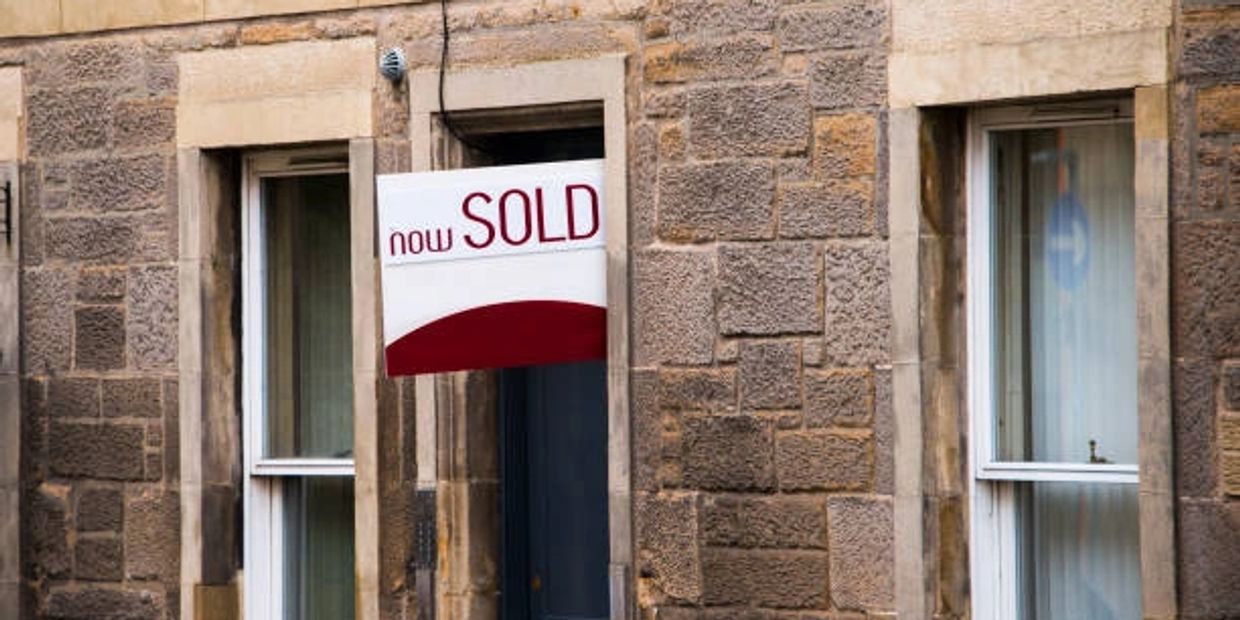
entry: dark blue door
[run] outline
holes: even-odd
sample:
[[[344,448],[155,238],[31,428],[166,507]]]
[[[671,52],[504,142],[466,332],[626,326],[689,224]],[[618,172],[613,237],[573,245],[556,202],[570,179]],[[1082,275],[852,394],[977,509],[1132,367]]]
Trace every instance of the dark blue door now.
[[[607,440],[606,366],[603,361],[539,366],[506,370],[502,374],[503,397],[501,409],[503,437],[504,530],[503,605],[505,620],[581,620],[608,617]]]

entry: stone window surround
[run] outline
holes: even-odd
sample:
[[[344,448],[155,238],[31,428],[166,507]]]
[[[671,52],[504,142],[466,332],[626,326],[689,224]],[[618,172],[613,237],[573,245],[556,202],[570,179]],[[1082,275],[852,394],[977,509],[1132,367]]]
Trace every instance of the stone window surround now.
[[[940,531],[927,532],[927,497],[953,493],[973,503],[967,490],[973,475],[967,449],[958,450],[966,457],[945,454],[942,426],[945,412],[959,436],[969,437],[965,366],[962,355],[964,279],[951,272],[965,261],[962,228],[942,229],[945,218],[935,216],[936,194],[964,179],[943,177],[942,170],[959,177],[964,165],[963,139],[950,144],[940,142],[932,127],[943,112],[961,119],[960,109],[907,107],[890,110],[888,133],[890,148],[890,243],[893,321],[893,405],[896,428],[896,558],[897,607],[902,618],[929,618],[936,612],[936,592],[953,586],[944,558],[954,554],[958,562],[966,549],[945,549]],[[1132,89],[1136,146],[1136,264],[1139,394],[1139,505],[1143,615],[1150,619],[1176,616],[1176,580],[1170,388],[1168,203],[1168,90],[1164,84]],[[963,216],[964,198],[959,191],[942,207]],[[964,538],[947,544],[972,546]]]
[[[627,132],[625,55],[616,54],[587,59],[543,62],[504,68],[464,68],[448,72],[443,106],[448,110],[497,110],[602,102],[605,156],[607,284],[608,411],[609,419],[608,458],[610,618],[620,620],[630,617],[632,555],[629,392],[629,310],[626,145]],[[461,469],[459,461],[470,463],[480,460],[461,453],[459,430],[477,422],[466,420],[470,411],[494,414],[487,397],[478,398],[480,372],[419,376],[416,380],[416,427],[417,485],[419,493],[435,492],[440,554],[467,561],[438,561],[450,574],[435,575],[434,607],[437,618],[458,620],[496,613],[485,601],[450,602],[445,591],[451,584],[468,582],[470,566],[479,556],[498,555],[497,541],[471,542],[468,531],[483,508],[469,505],[473,494],[453,493],[462,475],[470,476],[470,464]],[[428,70],[409,74],[411,158],[413,172],[433,170],[452,157],[452,144],[438,132],[438,71]],[[419,588],[419,596],[428,596],[427,590]]]

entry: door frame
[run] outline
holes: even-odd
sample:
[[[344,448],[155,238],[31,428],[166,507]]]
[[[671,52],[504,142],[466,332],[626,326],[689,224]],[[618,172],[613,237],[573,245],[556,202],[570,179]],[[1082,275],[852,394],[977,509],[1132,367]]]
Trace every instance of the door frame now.
[[[543,62],[503,68],[465,68],[448,72],[441,105],[446,111],[493,110],[498,115],[520,108],[563,106],[566,112],[579,110],[582,104],[601,105],[603,111],[606,220],[607,347],[609,599],[611,620],[627,620],[632,617],[632,556],[629,310],[627,170],[626,54],[612,54],[590,59]],[[416,380],[416,431],[417,491],[423,503],[433,498],[436,523],[417,526],[435,545],[418,545],[435,557],[416,559],[419,600],[435,603],[429,610],[439,619],[499,618],[499,525],[494,517],[500,482],[497,450],[469,450],[474,437],[496,436],[495,410],[499,394],[497,373],[491,370],[419,376]],[[441,107],[438,70],[428,69],[409,74],[411,165],[412,172],[449,168],[462,157],[461,150],[436,117]],[[506,119],[513,131],[525,129],[518,114]]]

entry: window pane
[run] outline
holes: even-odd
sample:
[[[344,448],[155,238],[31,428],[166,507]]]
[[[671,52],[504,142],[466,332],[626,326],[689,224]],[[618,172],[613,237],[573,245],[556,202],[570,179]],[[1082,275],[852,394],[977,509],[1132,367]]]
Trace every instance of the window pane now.
[[[1131,124],[1116,123],[1041,129],[991,132],[991,150],[995,316],[994,387],[997,417],[995,424],[998,460],[1010,461],[1135,464],[1137,459],[1136,332],[1134,257],[1133,142]]]
[[[347,174],[264,179],[262,184],[265,246],[267,398],[266,419],[268,457],[350,457],[352,444],[352,390],[349,202]]]
[[[351,478],[308,477],[284,479],[284,577],[285,583],[284,602],[285,620],[348,620],[354,617],[354,511],[353,482]]]
[[[1138,517],[1138,490],[1136,485],[1061,483],[1020,483],[1018,494],[1018,599],[1022,604],[1022,617],[1026,620],[1048,620],[1082,618],[1094,620],[1119,620],[1141,618]]]

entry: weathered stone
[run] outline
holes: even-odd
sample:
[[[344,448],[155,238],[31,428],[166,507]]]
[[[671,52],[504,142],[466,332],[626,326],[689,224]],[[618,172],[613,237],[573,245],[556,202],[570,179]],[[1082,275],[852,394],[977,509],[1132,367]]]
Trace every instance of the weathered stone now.
[[[1229,363],[1223,365],[1221,379],[1223,387],[1223,397],[1224,405],[1227,409],[1235,411],[1240,411],[1240,363]],[[1240,449],[1240,443],[1238,443],[1236,449]]]
[[[862,113],[847,113],[817,117],[814,122],[814,163],[816,174],[822,179],[872,175],[877,171],[877,121],[873,115]]]
[[[701,583],[698,538],[697,512],[694,495],[676,495],[672,496],[639,494],[635,508],[640,568],[643,574],[648,574],[660,591],[671,599],[686,602],[697,602],[701,595]]]
[[[126,286],[125,273],[124,268],[85,268],[80,271],[78,279],[77,294],[78,300],[85,303],[98,304],[116,303],[123,300]]]
[[[71,43],[63,48],[62,63],[40,68],[38,76],[48,81],[62,81],[67,83],[82,82],[101,82],[110,84],[127,83],[140,73],[141,50],[133,40],[108,40],[104,39]]]
[[[1240,502],[1190,502],[1180,502],[1177,528],[1178,538],[1177,553],[1179,570],[1178,581],[1180,588],[1180,613],[1187,618],[1226,618],[1240,616],[1240,534]]]
[[[59,620],[158,620],[164,617],[164,600],[159,592],[152,590],[138,590],[97,587],[86,587],[64,586],[52,589],[48,596],[46,612],[49,617]]]
[[[809,69],[811,106],[820,109],[832,109],[866,107],[882,105],[886,90],[886,70],[884,57],[879,54],[855,53],[840,53],[815,58]]]
[[[682,115],[686,107],[686,95],[682,90],[653,91],[644,95],[643,108],[647,117],[658,118],[676,117]]]
[[[105,87],[86,87],[57,90],[37,90],[30,93],[28,107],[27,142],[30,155],[45,156],[75,151],[104,148],[107,144],[112,110],[111,96]],[[57,78],[56,83],[67,83]]]
[[[48,410],[50,415],[54,417],[98,418],[100,410],[100,397],[99,380],[91,378],[75,378],[53,377],[48,384]]]
[[[782,433],[776,436],[776,468],[780,489],[785,490],[864,490],[870,487],[873,475],[873,450],[871,437],[866,434],[848,434],[811,432],[807,433]]]
[[[673,83],[731,79],[751,79],[773,74],[778,69],[778,56],[774,50],[769,36],[743,35],[724,39],[677,41],[648,46],[644,51],[643,69],[646,81],[650,83]]]
[[[694,156],[701,159],[714,159],[739,156],[779,156],[802,153],[808,149],[810,118],[805,85],[792,82],[782,82],[775,84],[754,84],[712,87],[691,92],[689,99],[689,142]]]
[[[128,305],[128,329],[127,340],[130,360],[132,365],[139,368],[167,368],[175,365],[178,349],[178,319],[177,268],[170,266],[132,268],[129,276]]]
[[[828,559],[826,551],[775,551],[707,548],[702,551],[703,601],[706,605],[749,605],[782,609],[817,609],[826,607],[828,599]]]
[[[874,370],[875,400],[874,430],[875,450],[874,489],[876,493],[889,495],[894,494],[894,469],[895,465],[894,452],[895,429],[894,414],[892,407],[892,372],[890,368],[879,368]]]
[[[45,230],[47,247],[46,251],[49,257],[80,261],[104,261],[114,263],[127,262],[135,257],[141,238],[139,222],[131,218],[119,217],[77,217],[49,218],[46,222]]]
[[[865,0],[847,0],[823,6],[794,7],[781,14],[778,26],[779,38],[782,51],[864,47],[881,43],[884,35],[885,17],[884,4]]]
[[[757,246],[724,246],[719,249],[719,327],[723,335],[766,335],[815,332],[821,330],[821,316],[819,304],[819,276],[815,249],[810,243],[779,243]]]
[[[180,455],[179,432],[179,397],[177,380],[165,380],[164,385],[163,397],[164,405],[164,427],[167,443],[164,453],[165,457],[165,477],[170,483],[179,480]]]
[[[889,281],[889,266],[885,242],[877,241],[857,244],[832,243],[824,249],[825,265],[825,340],[824,363],[835,366],[859,366],[885,362],[888,356],[891,325]]]
[[[661,167],[659,174],[658,232],[661,238],[671,241],[695,241],[765,239],[773,235],[774,176],[770,164],[748,161],[726,161],[709,163],[694,163]]]
[[[106,370],[123,368],[125,363],[125,322],[124,315],[120,308],[111,306],[89,306],[80,308],[75,311],[75,367],[81,369]]]
[[[1215,79],[1221,76],[1240,77],[1240,71],[1234,62],[1236,50],[1240,45],[1240,33],[1233,27],[1220,26],[1226,23],[1217,12],[1205,11],[1202,20],[1186,25],[1180,49],[1180,68],[1177,74],[1184,77],[1208,76]]]
[[[1219,448],[1222,450],[1231,450],[1240,451],[1240,416],[1224,414],[1218,418],[1219,430]]]
[[[800,356],[799,343],[795,341],[748,341],[741,344],[739,355],[739,376],[740,402],[742,409],[772,409],[796,407],[800,405],[801,395]]]
[[[143,476],[143,428],[137,425],[107,424],[52,423],[50,437],[50,466],[54,474],[66,477],[86,477],[106,479],[135,480]]]
[[[118,581],[122,580],[123,550],[121,541],[115,537],[99,538],[78,538],[75,545],[74,554],[74,575],[76,579],[87,581]]]
[[[70,206],[81,211],[92,210],[108,212],[141,210],[159,206],[166,200],[166,174],[168,170],[167,158],[161,155],[143,155],[135,157],[85,160],[74,165],[70,173]]]
[[[659,406],[664,409],[711,411],[733,411],[736,405],[736,383],[735,370],[728,368],[712,368],[690,369],[664,368],[659,371]]]
[[[123,504],[120,489],[109,489],[89,488],[79,493],[75,517],[77,530],[85,532],[104,531],[120,531],[122,524]]]
[[[667,30],[672,35],[696,34],[700,35],[726,33],[742,31],[769,31],[773,29],[780,5],[779,0],[724,0],[713,2],[703,2],[699,0],[661,0],[652,6],[651,15],[665,17],[667,21]]]
[[[771,431],[768,423],[748,416],[729,416],[725,417],[692,418],[685,420],[684,444],[684,481],[688,486],[705,490],[765,491],[773,490],[775,486]]]
[[[175,492],[146,488],[128,493],[126,499],[124,535],[126,549],[125,572],[128,579],[141,579],[152,578],[170,582],[178,579],[180,552],[179,497]]]
[[[67,576],[70,569],[70,556],[67,538],[67,487],[44,484],[26,493],[25,510],[26,518],[22,528],[22,534],[25,542],[22,555],[27,575],[34,577],[41,576],[56,578]]]
[[[141,417],[158,418],[162,414],[161,393],[162,389],[160,380],[155,378],[140,379],[104,379],[102,387],[102,409],[104,417]]]
[[[635,490],[644,491],[658,491],[658,471],[661,460],[661,418],[658,400],[659,386],[658,373],[653,370],[644,369],[631,371],[630,382],[631,401],[630,412],[632,421],[633,483]]]
[[[163,463],[164,459],[160,453],[157,451],[146,453],[143,458],[143,474],[142,479],[146,481],[152,482],[161,481],[163,474]]]
[[[686,145],[686,139],[683,124],[670,122],[664,124],[660,127],[658,140],[660,157],[668,161],[682,161],[685,155]]]
[[[852,497],[830,497],[828,501],[831,597],[836,606],[843,609],[868,610],[872,611],[893,609],[894,605],[894,526],[892,504],[887,500]]]
[[[1174,417],[1176,492],[1180,497],[1209,497],[1215,494],[1217,463],[1217,445],[1215,441],[1216,423],[1213,365],[1207,362],[1186,361],[1173,364],[1172,382],[1173,402],[1172,413]]]
[[[821,498],[800,496],[776,497],[765,499],[707,496],[702,503],[701,525],[703,541],[706,545],[779,548],[825,548],[827,528],[825,507]]]
[[[874,407],[874,388],[869,371],[858,369],[836,369],[832,370],[807,372],[805,379],[805,413],[807,425],[811,427],[842,426],[865,426],[869,424]]]
[[[27,269],[22,272],[22,300],[21,309],[23,320],[20,334],[22,345],[22,361],[29,373],[43,373],[66,370],[71,366],[73,326],[73,278],[70,272],[63,270],[41,269]]]
[[[1200,210],[1217,212],[1226,206],[1226,171],[1228,144],[1226,138],[1203,138],[1198,143],[1196,172],[1197,182],[1197,205]]]
[[[633,323],[634,357],[638,366],[655,363],[678,364],[707,364],[711,361],[715,335],[713,288],[713,267],[711,256],[704,252],[691,252],[652,250],[635,253],[633,264]]]
[[[1240,221],[1179,222],[1173,226],[1172,309],[1173,340],[1176,344],[1177,355],[1216,358],[1240,357],[1240,270],[1234,267],[1240,264]]]
[[[657,240],[657,206],[656,195],[660,156],[658,132],[655,122],[640,122],[632,129],[628,157],[629,240],[631,251],[651,245]],[[641,289],[634,288],[632,293],[637,294]]]
[[[829,178],[822,183],[799,183],[782,186],[778,195],[779,213],[779,232],[781,237],[794,239],[869,236],[875,233],[874,192],[873,181],[866,177],[841,179]]]
[[[171,144],[175,137],[176,118],[175,113],[175,100],[168,98],[122,101],[116,105],[116,129],[115,141],[118,147],[141,147]]]
[[[1240,496],[1240,452],[1224,452],[1222,456],[1222,477],[1224,492],[1232,496]]]

